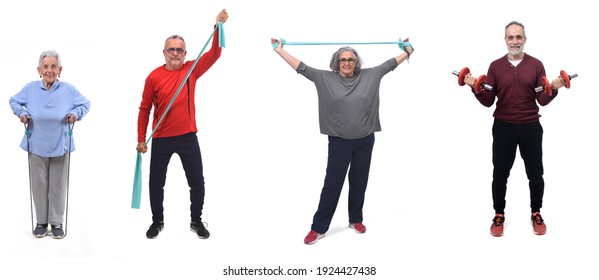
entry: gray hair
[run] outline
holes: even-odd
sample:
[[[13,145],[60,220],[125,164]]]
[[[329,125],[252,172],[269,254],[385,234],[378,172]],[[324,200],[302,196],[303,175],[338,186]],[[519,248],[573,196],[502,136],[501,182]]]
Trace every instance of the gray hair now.
[[[44,50],[40,56],[38,65],[41,69],[43,65],[43,59],[47,57],[52,57],[56,58],[58,66],[59,67],[61,67],[61,60],[59,54],[54,50]]]
[[[168,41],[168,40],[173,39],[180,39],[185,45],[185,41],[182,36],[178,35],[172,35],[168,37],[165,41],[165,47],[166,45]]]
[[[355,73],[359,73],[361,71],[362,61],[362,60],[358,53],[354,48],[347,46],[345,46],[336,51],[333,55],[330,62],[330,69],[334,72],[339,72],[340,70],[339,62],[340,56],[343,52],[348,51],[352,52],[353,53],[353,57],[356,59],[356,63],[354,71]]]
[[[507,30],[510,26],[515,25],[516,25],[520,26],[523,30],[523,36],[526,37],[525,33],[525,29],[523,24],[517,21],[512,21],[510,22],[505,26],[505,30]]]

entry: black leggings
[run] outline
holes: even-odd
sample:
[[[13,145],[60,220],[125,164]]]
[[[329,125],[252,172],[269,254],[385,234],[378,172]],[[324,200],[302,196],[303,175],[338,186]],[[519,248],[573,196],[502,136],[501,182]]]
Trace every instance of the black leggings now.
[[[180,156],[190,190],[191,209],[191,220],[200,222],[203,208],[205,191],[201,153],[197,137],[195,133],[190,133],[179,136],[162,138],[154,138],[151,152],[150,175],[149,185],[150,189],[150,199],[153,218],[153,222],[163,221],[164,217],[163,212],[164,188],[166,179],[167,167],[173,154],[176,153]]]
[[[542,139],[543,129],[539,121],[536,122],[521,124],[508,123],[495,119],[492,130],[493,134],[493,163],[494,167],[493,174],[492,190],[493,204],[496,214],[504,214],[506,203],[505,198],[507,181],[516,156],[516,148],[519,146],[521,156],[524,162],[530,190],[530,205],[532,212],[537,212],[541,210],[544,191],[543,169],[542,158]]]

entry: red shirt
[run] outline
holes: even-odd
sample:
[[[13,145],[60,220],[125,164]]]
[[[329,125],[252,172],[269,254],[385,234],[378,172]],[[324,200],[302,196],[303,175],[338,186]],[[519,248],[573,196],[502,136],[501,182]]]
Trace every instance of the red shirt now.
[[[197,79],[203,75],[217,60],[220,56],[221,52],[221,48],[218,43],[218,33],[217,30],[214,34],[210,51],[202,55],[192,71],[186,83],[184,84],[172,105],[156,131],[151,137],[158,138],[177,136],[197,131],[195,115],[195,91]],[[145,142],[147,127],[151,110],[153,106],[154,108],[152,131],[155,129],[156,125],[168,106],[180,85],[183,81],[194,61],[186,61],[180,69],[172,71],[166,69],[165,65],[159,67],[152,71],[146,79],[141,104],[139,108],[138,123],[138,142]]]
[[[487,75],[486,83],[493,86],[493,91],[486,90],[479,94],[474,94],[480,103],[488,107],[492,105],[497,97],[496,109],[493,115],[496,119],[511,123],[528,123],[538,121],[540,117],[538,104],[544,106],[550,103],[558,94],[555,89],[550,97],[544,92],[536,93],[534,89],[542,84],[541,80],[545,75],[545,70],[541,61],[525,53],[522,60],[517,66],[513,66],[506,55],[492,62],[489,67]]]

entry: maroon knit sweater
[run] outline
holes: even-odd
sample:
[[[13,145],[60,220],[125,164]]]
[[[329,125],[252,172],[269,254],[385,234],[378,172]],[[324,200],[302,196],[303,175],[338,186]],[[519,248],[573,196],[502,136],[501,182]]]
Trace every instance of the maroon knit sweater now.
[[[557,95],[557,90],[553,90],[551,96],[543,92],[539,93],[535,93],[535,88],[542,84],[541,79],[546,75],[544,67],[541,61],[525,53],[523,59],[517,66],[513,66],[508,59],[507,54],[502,57],[492,62],[489,67],[487,75],[486,84],[493,86],[493,91],[486,90],[475,96],[483,106],[490,107],[495,101],[495,97],[497,97],[496,108],[493,115],[496,119],[511,123],[528,123],[538,121],[540,117],[538,104],[544,106],[550,103]]]

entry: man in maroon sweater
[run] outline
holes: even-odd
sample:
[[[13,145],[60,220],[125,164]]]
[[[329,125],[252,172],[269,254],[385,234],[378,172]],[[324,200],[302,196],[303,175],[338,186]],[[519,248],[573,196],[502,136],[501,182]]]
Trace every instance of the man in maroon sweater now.
[[[492,235],[498,237],[503,235],[504,212],[507,181],[516,156],[516,150],[518,146],[523,160],[529,182],[533,230],[535,234],[542,235],[546,233],[546,226],[540,214],[544,190],[542,155],[542,138],[543,130],[539,120],[540,116],[537,102],[542,106],[549,104],[558,94],[558,89],[566,83],[560,76],[551,82],[551,95],[542,91],[538,93],[534,89],[542,84],[542,80],[545,75],[545,70],[541,61],[523,52],[526,41],[524,26],[520,22],[512,21],[505,28],[505,37],[508,53],[490,64],[485,84],[492,86],[492,90],[485,90],[478,94],[474,94],[480,103],[487,107],[491,107],[497,97],[496,108],[493,115],[495,119],[492,130],[493,138],[493,162],[494,166],[492,188],[493,206],[496,213],[490,230]],[[464,82],[474,88],[477,79],[469,73],[465,78]]]

